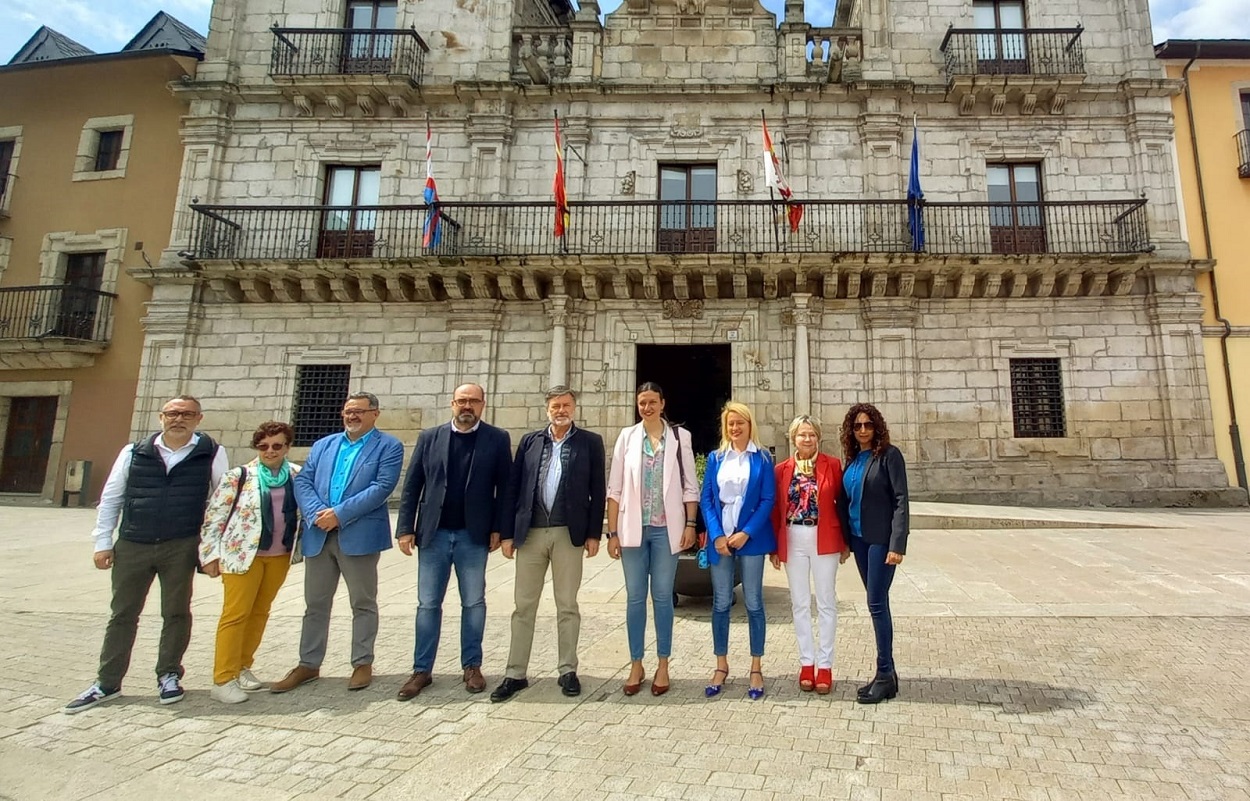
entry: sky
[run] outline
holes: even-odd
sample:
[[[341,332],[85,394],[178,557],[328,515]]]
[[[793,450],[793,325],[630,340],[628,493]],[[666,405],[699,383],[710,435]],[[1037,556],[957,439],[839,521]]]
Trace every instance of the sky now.
[[[159,10],[164,10],[202,33],[207,33],[211,0],[0,0],[0,64],[6,63],[43,23],[97,52],[116,52]],[[1250,38],[1250,0],[1150,0],[1155,43],[1170,38]],[[807,20],[814,25],[830,25],[835,0],[807,0]],[[762,0],[765,7],[779,13],[785,0]],[[620,0],[601,0],[602,10],[608,11],[616,7]]]

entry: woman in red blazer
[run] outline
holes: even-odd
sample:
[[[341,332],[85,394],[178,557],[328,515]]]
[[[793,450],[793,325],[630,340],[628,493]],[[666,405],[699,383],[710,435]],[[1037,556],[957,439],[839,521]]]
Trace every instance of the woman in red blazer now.
[[[775,569],[785,562],[792,603],[792,611],[800,659],[799,685],[802,690],[826,694],[831,690],[837,616],[835,586],[838,565],[847,560],[849,552],[836,511],[836,503],[842,480],[842,468],[839,459],[819,452],[821,429],[818,421],[806,414],[793,419],[787,432],[795,455],[775,467],[776,495],[772,518],[778,551],[770,557]],[[814,583],[819,621],[819,649],[815,648],[811,614],[811,584]]]

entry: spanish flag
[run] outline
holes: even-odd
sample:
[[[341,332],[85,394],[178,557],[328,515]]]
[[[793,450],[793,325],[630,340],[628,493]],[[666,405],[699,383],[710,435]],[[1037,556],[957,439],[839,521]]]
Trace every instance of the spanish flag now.
[[[555,120],[555,144],[556,168],[553,183],[553,191],[555,202],[554,236],[559,239],[564,237],[570,222],[570,213],[566,195],[562,141],[557,113]]]

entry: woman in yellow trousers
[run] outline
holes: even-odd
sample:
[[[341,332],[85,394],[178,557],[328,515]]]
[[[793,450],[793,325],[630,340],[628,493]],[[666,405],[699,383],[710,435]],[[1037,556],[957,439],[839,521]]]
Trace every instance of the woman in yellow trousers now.
[[[265,687],[251,672],[254,655],[261,641],[272,604],[289,571],[298,532],[297,508],[291,480],[300,468],[286,460],[295,433],[289,424],[272,421],[263,424],[253,433],[252,446],[259,454],[255,459],[224,474],[208,504],[202,531],[199,556],[206,575],[223,578],[223,607],[217,632],[212,698],[223,703],[239,703],[248,700],[248,693]]]

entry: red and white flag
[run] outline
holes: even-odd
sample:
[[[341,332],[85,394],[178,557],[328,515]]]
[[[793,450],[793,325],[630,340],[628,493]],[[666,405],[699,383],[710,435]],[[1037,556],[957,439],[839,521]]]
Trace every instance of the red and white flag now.
[[[803,215],[803,206],[796,202],[790,202],[793,194],[782,173],[780,162],[776,153],[762,112],[761,119],[763,128],[764,166],[765,182],[771,189],[775,189],[786,203],[787,211],[787,218],[791,232],[797,232]]]
[[[556,168],[553,183],[553,193],[555,201],[555,211],[554,234],[556,238],[564,237],[570,222],[570,213],[566,195],[562,141],[559,124],[558,115],[555,119],[555,144]]]

